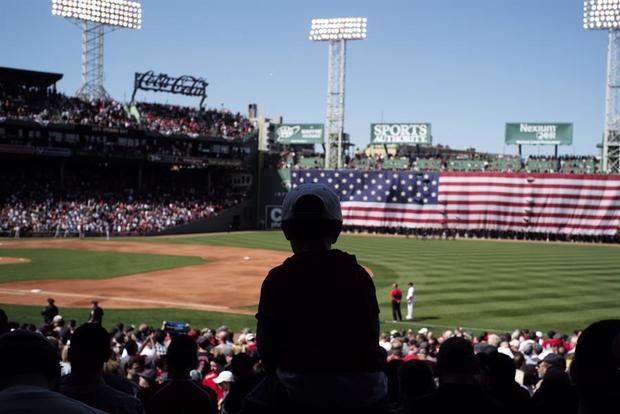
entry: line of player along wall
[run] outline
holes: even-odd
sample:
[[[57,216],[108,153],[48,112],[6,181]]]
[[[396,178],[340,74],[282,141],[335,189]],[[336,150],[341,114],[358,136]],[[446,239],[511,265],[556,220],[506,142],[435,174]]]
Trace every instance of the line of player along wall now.
[[[210,218],[194,221],[190,223],[171,228],[158,233],[153,233],[150,235],[177,235],[182,234],[205,233],[245,230],[252,230],[256,229],[255,200],[252,198],[228,209],[222,211],[216,216]]]

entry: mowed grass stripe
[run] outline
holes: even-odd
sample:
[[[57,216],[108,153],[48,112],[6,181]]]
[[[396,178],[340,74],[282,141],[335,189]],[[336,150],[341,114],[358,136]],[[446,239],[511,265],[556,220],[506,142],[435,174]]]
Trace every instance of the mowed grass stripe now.
[[[30,259],[31,263],[24,263],[0,265],[0,283],[27,280],[62,279],[102,279],[175,268],[205,263],[203,259],[197,257],[127,253],[106,252],[60,249],[14,249],[0,248],[0,257],[17,257]]]
[[[360,262],[372,269],[383,319],[391,319],[389,295],[392,282],[398,282],[404,290],[409,280],[416,282],[417,292],[416,316],[424,319],[418,326],[426,321],[430,324],[501,327],[507,330],[524,327],[535,329],[552,328],[566,331],[583,327],[599,317],[620,316],[620,250],[615,246],[459,240],[423,240],[394,237],[352,236],[343,235],[334,247],[354,253]],[[280,250],[290,250],[288,243],[279,231],[156,240],[162,242],[252,247]]]

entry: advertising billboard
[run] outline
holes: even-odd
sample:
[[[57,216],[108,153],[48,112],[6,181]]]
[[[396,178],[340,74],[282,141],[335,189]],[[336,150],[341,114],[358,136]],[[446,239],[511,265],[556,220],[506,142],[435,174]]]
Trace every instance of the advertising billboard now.
[[[283,124],[275,126],[275,139],[277,143],[284,144],[323,144],[324,140],[324,128],[323,124]]]
[[[507,123],[505,131],[505,143],[509,145],[571,145],[573,141],[573,123],[532,123],[524,122],[522,123]]]
[[[432,144],[431,123],[375,123],[371,125],[371,144]]]

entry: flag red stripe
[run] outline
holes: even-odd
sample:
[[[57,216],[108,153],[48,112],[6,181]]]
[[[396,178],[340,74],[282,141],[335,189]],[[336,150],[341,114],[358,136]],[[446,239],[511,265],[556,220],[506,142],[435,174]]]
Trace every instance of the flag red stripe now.
[[[596,186],[590,185],[568,184],[524,183],[518,183],[514,182],[508,183],[496,181],[475,182],[467,181],[447,181],[439,183],[441,188],[454,186],[459,187],[465,186],[474,187],[491,187],[514,188],[555,189],[591,190],[596,191],[620,191],[620,186],[611,185],[605,186],[606,185]]]
[[[447,206],[446,210],[440,209],[429,210],[416,209],[415,207],[409,208],[374,207],[348,206],[343,205],[342,209],[343,213],[347,211],[374,212],[410,213],[430,214],[435,213],[442,214],[443,212],[469,214],[483,214],[494,210],[477,210],[459,209],[455,210],[451,209]],[[487,206],[492,205],[502,207],[517,207],[538,209],[543,208],[557,208],[593,210],[609,211],[620,211],[620,206],[611,206],[603,207],[595,205],[577,205],[548,204],[544,205],[536,204],[531,205],[526,203],[512,203],[490,202],[471,202],[469,203],[460,203],[459,208],[463,208],[462,204]]]
[[[511,197],[530,196],[536,198],[557,198],[574,199],[578,200],[582,199],[593,200],[610,200],[615,201],[620,200],[620,195],[589,195],[577,193],[573,194],[549,193],[531,194],[521,193],[523,194],[497,191],[448,191],[440,190],[439,197],[446,196],[482,196]]]
[[[456,172],[442,171],[439,177],[460,177],[464,178],[473,177],[486,177],[509,178],[527,179],[529,177],[537,179],[561,179],[574,180],[576,181],[586,179],[590,180],[620,182],[620,175],[609,175],[587,174],[574,174],[552,173],[518,173],[496,172]]]

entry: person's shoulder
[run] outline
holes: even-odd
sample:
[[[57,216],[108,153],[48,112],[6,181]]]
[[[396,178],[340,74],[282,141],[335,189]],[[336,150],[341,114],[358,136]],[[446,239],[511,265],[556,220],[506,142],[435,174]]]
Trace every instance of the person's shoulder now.
[[[19,386],[6,389],[0,392],[0,414],[15,412],[20,412],[25,409],[29,412],[60,412],[70,414],[105,414],[105,412],[90,406],[82,402],[57,392],[42,388],[26,386]]]
[[[288,274],[288,270],[287,261],[291,258],[287,259],[281,264],[271,269],[268,273],[263,282],[263,287],[268,286],[276,282],[287,274]]]

